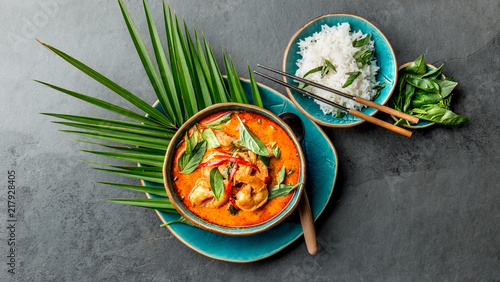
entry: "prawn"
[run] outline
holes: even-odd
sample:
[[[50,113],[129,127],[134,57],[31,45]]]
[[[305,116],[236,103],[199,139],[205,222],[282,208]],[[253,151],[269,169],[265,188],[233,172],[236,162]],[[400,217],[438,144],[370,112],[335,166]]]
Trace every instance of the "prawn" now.
[[[225,204],[228,200],[228,196],[225,190],[219,200],[216,200],[214,195],[211,190],[208,182],[204,179],[200,179],[195,185],[195,186],[189,195],[189,200],[193,206],[202,207],[218,208]]]
[[[266,203],[268,198],[268,193],[267,186],[264,181],[257,177],[253,176],[245,175],[240,178],[241,183],[245,183],[241,188],[236,194],[236,198],[235,203],[241,210],[246,211],[253,211],[257,209]]]

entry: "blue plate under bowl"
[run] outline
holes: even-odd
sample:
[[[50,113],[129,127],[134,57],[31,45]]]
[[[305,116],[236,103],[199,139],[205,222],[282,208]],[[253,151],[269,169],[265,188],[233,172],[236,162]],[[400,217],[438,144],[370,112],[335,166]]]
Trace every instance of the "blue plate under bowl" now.
[[[336,13],[334,14],[327,14],[316,18],[310,21],[303,26],[294,34],[289,42],[284,54],[283,65],[283,71],[291,74],[295,74],[298,68],[296,61],[302,57],[298,53],[300,50],[298,44],[299,41],[321,31],[321,26],[325,25],[332,26],[346,22],[350,24],[351,32],[361,31],[365,34],[372,33],[372,39],[375,43],[375,51],[374,55],[380,68],[376,77],[380,84],[386,83],[386,86],[381,91],[380,95],[376,98],[375,102],[379,104],[385,105],[394,91],[397,80],[397,63],[394,51],[386,36],[373,24],[369,21],[359,16],[351,14]],[[298,92],[292,90],[286,89],[289,96],[293,102],[304,114],[317,123],[324,126],[333,127],[351,127],[364,122],[364,120],[350,115],[346,115],[341,118],[337,118],[332,114],[326,115],[320,110],[320,106],[314,102],[311,98],[305,96]],[[365,107],[360,111],[370,116],[376,114],[378,110],[369,107]],[[284,77],[284,81],[293,85],[298,85],[293,79]]]

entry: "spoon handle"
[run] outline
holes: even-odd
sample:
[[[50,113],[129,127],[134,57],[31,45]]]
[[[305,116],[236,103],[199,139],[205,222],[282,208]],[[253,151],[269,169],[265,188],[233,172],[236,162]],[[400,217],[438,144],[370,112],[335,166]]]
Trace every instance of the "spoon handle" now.
[[[315,228],[311,210],[307,196],[305,190],[299,203],[299,213],[302,226],[307,249],[310,254],[313,255],[317,253],[317,244]]]

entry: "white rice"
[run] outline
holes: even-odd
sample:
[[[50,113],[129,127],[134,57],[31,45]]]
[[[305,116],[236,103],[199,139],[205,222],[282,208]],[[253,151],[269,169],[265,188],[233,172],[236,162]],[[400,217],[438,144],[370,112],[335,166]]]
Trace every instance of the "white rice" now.
[[[321,80],[321,72],[316,72],[308,75],[306,79],[319,83],[342,92],[361,97],[369,100],[373,99],[377,92],[373,87],[378,84],[376,80],[376,75],[379,68],[376,61],[372,55],[371,64],[365,64],[362,69],[359,69],[353,55],[360,50],[368,48],[374,48],[374,43],[371,39],[369,44],[361,47],[352,47],[353,40],[364,38],[366,35],[359,31],[351,33],[349,23],[342,23],[332,27],[323,24],[321,32],[316,32],[311,36],[299,41],[298,45],[300,49],[298,53],[303,57],[297,61],[298,69],[294,75],[302,77],[312,69],[322,66],[325,59],[329,60],[335,67],[336,71],[331,70]],[[335,94],[310,86],[303,88],[310,92],[346,107],[361,110],[363,105]],[[337,114],[337,108],[315,100],[324,114]],[[350,86],[342,88],[349,76],[345,73],[361,71],[361,73]]]

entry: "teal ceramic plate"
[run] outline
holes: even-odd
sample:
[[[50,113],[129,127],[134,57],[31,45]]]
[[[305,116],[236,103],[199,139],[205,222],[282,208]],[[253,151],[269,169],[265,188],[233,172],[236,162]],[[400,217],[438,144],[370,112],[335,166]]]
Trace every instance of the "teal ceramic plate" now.
[[[384,105],[388,100],[393,92],[397,81],[397,63],[395,54],[391,45],[386,37],[377,27],[367,20],[356,15],[350,14],[327,14],[312,20],[299,29],[293,36],[289,42],[284,54],[283,65],[283,71],[288,73],[295,74],[298,68],[296,64],[297,60],[302,57],[298,53],[299,51],[298,42],[302,39],[306,38],[317,32],[321,31],[321,26],[326,24],[332,26],[346,22],[350,23],[351,31],[356,31],[360,30],[365,34],[372,33],[372,39],[375,43],[375,56],[377,60],[377,65],[381,68],[378,72],[377,79],[381,84],[386,82],[386,86],[374,102]],[[311,98],[304,96],[300,93],[287,89],[288,95],[299,109],[312,120],[321,125],[331,127],[349,127],[357,125],[365,121],[350,115],[346,115],[341,118],[337,118],[333,115],[324,115],[317,104]],[[368,115],[373,116],[378,110],[369,107],[365,107],[360,111]],[[290,78],[285,78],[286,82],[296,86],[299,85]]]
[[[232,262],[245,263],[260,260],[275,254],[282,250],[296,240],[302,236],[302,229],[298,218],[285,221],[267,231],[247,236],[232,236],[222,235],[206,231],[202,229],[179,223],[167,226],[173,235],[186,245],[201,254],[214,259]],[[320,127],[310,120],[297,109],[290,100],[269,87],[259,85],[264,107],[277,115],[283,112],[293,112],[300,116],[304,124],[305,130],[305,137],[300,143],[306,159],[306,183],[305,187],[310,203],[314,219],[318,218],[326,206],[332,194],[337,176],[338,160],[336,151],[332,143]],[[161,220],[165,223],[179,218],[179,214],[157,212]],[[251,88],[248,80],[242,80],[242,87],[251,102]],[[162,185],[143,181],[145,185],[162,187]],[[154,195],[146,195],[150,198],[161,198]]]

